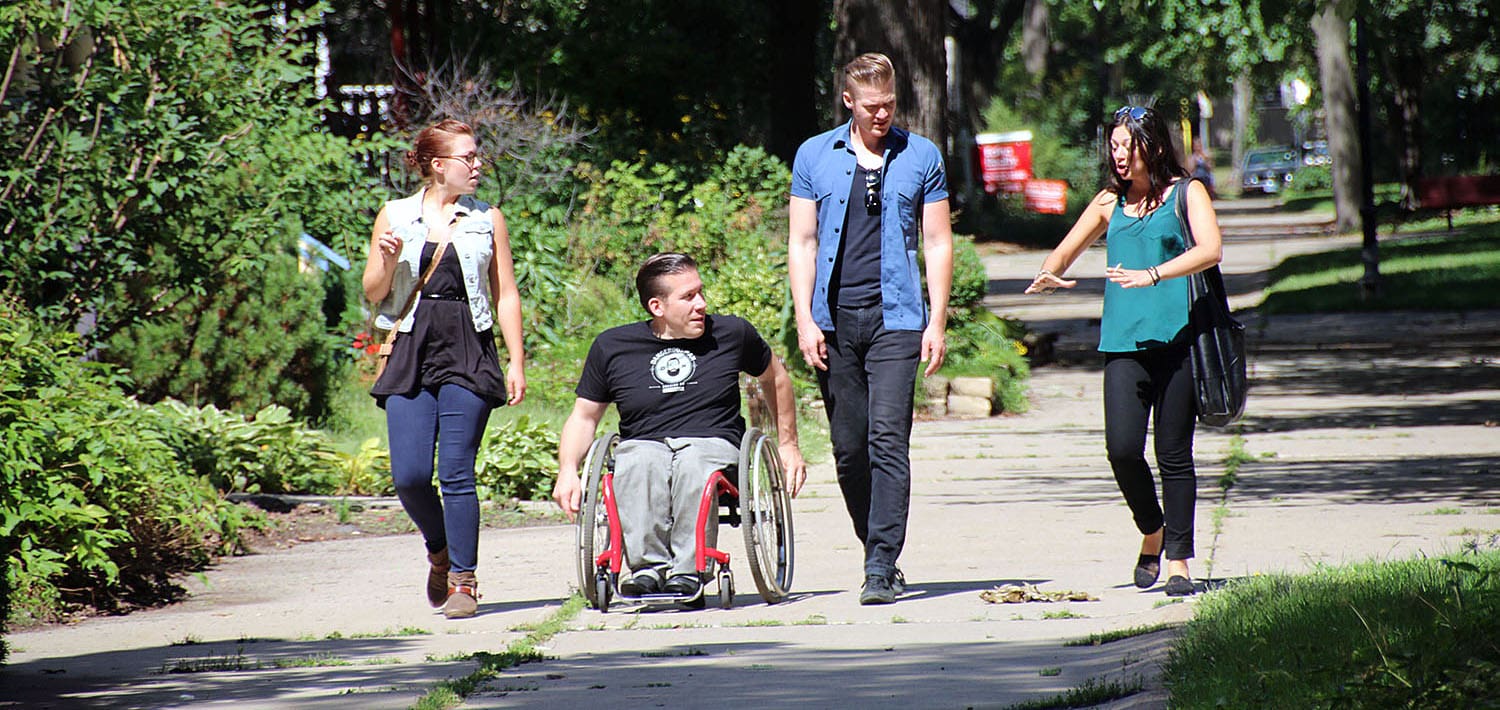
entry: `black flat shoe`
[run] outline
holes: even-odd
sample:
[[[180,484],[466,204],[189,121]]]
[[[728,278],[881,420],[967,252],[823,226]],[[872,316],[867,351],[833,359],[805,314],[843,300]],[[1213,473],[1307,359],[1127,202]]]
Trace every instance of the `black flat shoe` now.
[[[1145,589],[1154,585],[1159,577],[1161,566],[1161,551],[1154,555],[1147,555],[1143,554],[1139,556],[1137,565],[1134,570],[1134,583],[1138,588]]]
[[[1168,580],[1164,586],[1164,591],[1167,596],[1177,597],[1188,596],[1195,594],[1196,590],[1191,580],[1185,577],[1178,575],[1172,575]]]

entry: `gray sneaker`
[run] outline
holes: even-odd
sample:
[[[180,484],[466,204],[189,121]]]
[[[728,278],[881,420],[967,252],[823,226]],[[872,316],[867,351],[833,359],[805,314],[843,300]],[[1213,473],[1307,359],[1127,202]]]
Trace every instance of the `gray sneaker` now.
[[[859,600],[861,605],[888,604],[894,602],[896,594],[892,588],[890,578],[883,575],[867,575],[864,584]]]
[[[906,590],[906,581],[902,572],[899,568],[894,568],[890,578],[890,585],[895,595],[898,596],[905,594]]]

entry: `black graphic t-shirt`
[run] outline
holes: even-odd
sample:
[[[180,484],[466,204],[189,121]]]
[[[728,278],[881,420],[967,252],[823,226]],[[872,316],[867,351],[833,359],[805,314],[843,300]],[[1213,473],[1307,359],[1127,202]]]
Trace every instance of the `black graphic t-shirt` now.
[[[738,446],[746,428],[740,413],[739,372],[759,377],[770,364],[771,350],[755,329],[744,319],[726,315],[708,315],[703,336],[693,339],[666,340],[655,337],[647,320],[606,330],[592,343],[575,393],[585,400],[616,404],[620,417],[621,439],[661,439],[669,437],[720,437]]]

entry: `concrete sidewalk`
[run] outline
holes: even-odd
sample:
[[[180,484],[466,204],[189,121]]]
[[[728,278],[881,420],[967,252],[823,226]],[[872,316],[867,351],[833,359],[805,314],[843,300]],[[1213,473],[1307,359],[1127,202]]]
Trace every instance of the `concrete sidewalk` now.
[[[911,591],[893,606],[860,607],[861,557],[828,462],[815,466],[795,509],[797,558],[793,598],[769,607],[756,596],[736,530],[724,529],[721,546],[733,554],[738,595],[734,610],[583,613],[545,649],[550,659],[509,670],[470,698],[465,707],[702,706],[726,701],[772,707],[999,707],[1064,691],[1093,678],[1143,683],[1145,690],[1113,707],[1160,707],[1165,698],[1157,680],[1170,630],[1099,646],[1063,646],[1090,633],[1187,620],[1194,606],[1129,584],[1139,540],[1104,459],[1099,377],[1094,345],[1102,255],[1091,252],[1073,271],[1087,280],[1077,291],[1046,298],[1018,296],[1041,262],[1042,252],[987,257],[993,309],[1057,334],[1062,363],[1033,371],[1031,412],[983,420],[919,422],[913,435],[914,482],[909,543],[901,560]],[[1198,434],[1199,491],[1195,576],[1215,582],[1266,572],[1310,570],[1323,563],[1444,553],[1500,524],[1500,312],[1465,314],[1255,319],[1252,396],[1242,435],[1256,461],[1245,466],[1226,497],[1217,484],[1231,433],[1203,428]],[[410,536],[310,544],[284,552],[228,560],[194,581],[191,599],[175,607],[12,635],[12,665],[0,672],[0,707],[405,708],[436,682],[474,670],[464,653],[499,650],[556,610],[575,584],[572,527],[485,531],[481,547],[481,616],[449,622],[425,606],[420,541]],[[1344,245],[1348,239],[1232,240],[1225,265],[1238,301],[1254,300],[1267,268],[1289,254]],[[1015,582],[1092,593],[1101,601],[996,605],[979,599],[983,589]]]

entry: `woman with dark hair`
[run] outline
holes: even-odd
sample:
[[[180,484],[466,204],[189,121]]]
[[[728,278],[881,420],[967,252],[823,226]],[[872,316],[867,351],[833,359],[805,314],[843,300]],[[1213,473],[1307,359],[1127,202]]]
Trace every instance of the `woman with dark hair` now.
[[[1070,231],[1047,257],[1026,294],[1046,293],[1078,283],[1060,276],[1101,236],[1106,236],[1108,260],[1099,350],[1104,353],[1104,399],[1107,458],[1143,539],[1133,577],[1139,588],[1151,588],[1159,577],[1163,551],[1167,559],[1168,580],[1163,591],[1175,597],[1194,593],[1188,562],[1194,555],[1194,517],[1197,485],[1192,451],[1197,402],[1189,359],[1189,296],[1185,277],[1220,263],[1221,237],[1209,195],[1203,184],[1189,180],[1175,153],[1167,120],[1153,108],[1125,106],[1114,113],[1109,132],[1109,185],[1093,198]],[[1156,460],[1162,481],[1160,502],[1145,454],[1147,424],[1153,414]],[[1188,215],[1176,214],[1176,190],[1187,189]],[[1196,244],[1188,249],[1183,234],[1189,224]]]
[[[450,618],[466,618],[476,614],[479,509],[475,487],[475,461],[490,412],[496,406],[521,403],[525,393],[522,317],[505,219],[499,209],[474,198],[483,162],[469,125],[447,119],[421,131],[405,161],[424,181],[417,194],[386,203],[376,218],[362,282],[367,298],[378,306],[376,329],[397,332],[386,366],[370,391],[387,414],[392,474],[399,499],[424,538],[428,560],[426,591],[429,602]],[[498,321],[509,365],[502,376],[492,328]],[[441,498],[432,483],[435,455]]]

